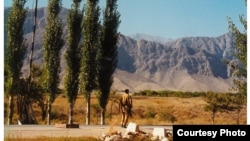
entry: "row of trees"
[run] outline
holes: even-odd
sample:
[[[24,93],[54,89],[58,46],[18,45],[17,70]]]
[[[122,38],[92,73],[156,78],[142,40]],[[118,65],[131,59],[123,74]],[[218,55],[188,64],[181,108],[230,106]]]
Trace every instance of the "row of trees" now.
[[[103,15],[102,22],[100,22],[100,9],[98,5],[99,0],[87,0],[82,11],[80,7],[82,0],[72,0],[72,4],[71,8],[68,12],[67,19],[67,28],[68,32],[67,39],[67,49],[64,57],[67,63],[66,73],[64,78],[65,86],[64,91],[67,96],[69,105],[69,124],[73,124],[73,109],[78,93],[83,93],[87,101],[86,124],[90,124],[90,100],[92,91],[97,89],[99,96],[99,103],[102,110],[102,117],[101,124],[105,124],[105,112],[109,97],[110,89],[113,82],[113,74],[117,65],[117,48],[116,44],[118,39],[118,29],[120,22],[120,15],[117,9],[117,0],[106,0],[106,6]],[[48,16],[46,22],[45,32],[43,40],[44,56],[44,66],[40,69],[32,65],[32,81],[28,81],[26,78],[22,78],[21,70],[23,63],[24,54],[27,48],[23,41],[23,24],[26,17],[26,9],[23,8],[27,0],[13,0],[13,5],[8,16],[7,27],[7,50],[5,70],[5,86],[6,92],[9,96],[9,105],[8,124],[12,124],[13,110],[13,97],[21,93],[27,103],[31,103],[37,100],[43,112],[43,116],[47,112],[47,124],[51,124],[51,107],[58,93],[60,66],[60,51],[65,43],[62,36],[62,24],[61,20],[58,16],[62,5],[61,0],[48,0]],[[30,117],[28,112],[23,116],[19,115],[19,119]],[[45,111],[45,105],[48,110]],[[46,97],[46,102],[44,102]]]

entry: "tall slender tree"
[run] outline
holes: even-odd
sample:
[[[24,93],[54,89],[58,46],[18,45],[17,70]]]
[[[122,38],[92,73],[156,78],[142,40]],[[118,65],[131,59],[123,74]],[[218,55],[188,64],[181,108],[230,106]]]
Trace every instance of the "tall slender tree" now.
[[[113,73],[115,72],[117,65],[118,60],[117,57],[117,47],[118,33],[118,29],[120,22],[119,17],[120,19],[120,15],[117,9],[117,0],[106,0],[106,6],[105,10],[103,14],[103,23],[100,34],[100,45],[101,45],[98,51],[97,57],[98,81],[98,85],[100,90],[100,94],[98,99],[102,110],[101,115],[101,125],[105,124],[105,116],[106,106],[108,102],[109,98],[110,90],[113,83]]]
[[[85,97],[87,103],[86,116],[86,125],[90,124],[90,100],[91,92],[95,89],[97,84],[96,77],[96,58],[97,50],[99,43],[99,38],[98,40],[99,32],[99,28],[100,24],[99,21],[100,9],[98,5],[99,0],[87,0],[87,5],[86,3],[84,13],[83,28],[82,32],[83,36],[83,46],[82,50],[81,69],[81,75],[80,73],[81,81],[81,90]]]
[[[234,39],[235,51],[231,53],[235,59],[236,57],[236,61],[227,61],[228,65],[232,68],[234,78],[233,81],[234,86],[233,84],[232,90],[236,91],[238,93],[232,101],[235,107],[235,109],[237,113],[237,124],[239,124],[239,121],[240,113],[242,109],[243,105],[245,105],[247,101],[247,53],[247,19],[243,16],[245,15],[239,15],[239,19],[244,29],[241,31],[234,23],[231,19],[232,18],[228,17],[229,30],[233,35]],[[245,4],[247,7],[247,0],[245,0]]]
[[[13,2],[12,7],[8,16],[7,27],[7,46],[6,44],[7,50],[7,64],[6,68],[7,72],[7,80],[6,84],[7,92],[9,96],[9,104],[8,123],[6,124],[12,124],[13,112],[13,97],[18,92],[16,91],[20,81],[21,69],[23,64],[23,60],[26,48],[25,43],[24,45],[23,30],[23,26],[26,16],[27,11],[23,8],[26,2],[26,0],[13,0]]]
[[[232,54],[236,60],[237,61],[233,61],[229,62],[228,63],[233,71],[233,75],[235,76],[233,83],[234,82],[233,90],[234,90],[245,95],[247,94],[247,21],[242,14],[239,17],[242,24],[244,28],[243,32],[239,30],[231,19],[232,18],[228,17],[229,29],[232,33],[234,37],[234,42],[236,50],[233,52],[232,53]]]
[[[67,63],[65,79],[65,90],[67,97],[69,105],[69,118],[68,122],[69,124],[73,124],[73,108],[76,98],[77,98],[79,81],[80,66],[81,56],[81,46],[79,45],[81,38],[82,28],[81,26],[83,15],[82,11],[79,8],[81,1],[82,0],[73,0],[73,3],[71,8],[68,12],[67,19],[68,39],[67,37],[68,47],[65,56]]]
[[[49,0],[48,5],[48,14],[43,43],[44,51],[45,70],[46,76],[45,85],[48,95],[48,99],[47,120],[47,124],[51,125],[50,124],[51,120],[51,106],[54,101],[56,97],[59,81],[59,74],[60,68],[59,70],[60,64],[60,50],[64,44],[64,42],[62,38],[62,23],[58,16],[59,13],[61,8],[61,0]]]

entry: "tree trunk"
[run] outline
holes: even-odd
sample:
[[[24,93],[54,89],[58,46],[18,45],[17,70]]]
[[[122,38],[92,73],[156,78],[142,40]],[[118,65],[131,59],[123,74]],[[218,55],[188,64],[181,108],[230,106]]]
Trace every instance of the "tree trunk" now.
[[[32,77],[32,66],[33,58],[32,60],[33,56],[34,45],[35,37],[36,23],[37,25],[36,21],[37,13],[37,5],[38,1],[37,3],[38,0],[36,0],[35,5],[35,11],[34,20],[33,29],[32,42],[30,54],[29,61],[29,75],[28,79],[29,77],[28,81],[29,79],[29,84],[30,84]]]
[[[110,121],[112,118],[112,111],[113,103],[115,102],[111,102],[110,111]]]
[[[42,115],[42,120],[43,122],[46,118],[47,107],[47,103],[44,104],[43,102],[44,101],[40,102],[39,106],[41,107],[41,112],[42,110],[41,117]]]
[[[101,113],[101,123],[99,124],[104,125],[105,125],[105,110],[106,112],[105,108],[102,108]]]
[[[48,101],[47,114],[47,125],[50,125],[51,123],[51,103],[49,99]]]
[[[46,117],[46,110],[42,110],[42,116],[41,114],[42,118],[42,121],[45,121]]]
[[[86,97],[87,103],[86,109],[87,107],[86,112],[86,125],[89,125],[90,123],[90,94],[89,91]]]
[[[32,122],[32,124],[37,124],[37,122],[34,111],[33,110],[31,103],[29,103],[29,108],[31,112],[32,118],[31,116]]]
[[[237,110],[237,115],[236,124],[239,125],[240,121],[240,110]]]
[[[9,110],[8,119],[8,123],[6,124],[11,125],[12,123],[13,113],[13,109],[14,105],[13,102],[13,98],[10,94],[9,99],[9,103],[8,112]]]
[[[69,117],[68,124],[73,124],[73,104],[71,103],[69,103]]]
[[[212,121],[212,125],[214,125],[215,121],[214,122],[215,118],[215,113],[212,113],[211,117]]]

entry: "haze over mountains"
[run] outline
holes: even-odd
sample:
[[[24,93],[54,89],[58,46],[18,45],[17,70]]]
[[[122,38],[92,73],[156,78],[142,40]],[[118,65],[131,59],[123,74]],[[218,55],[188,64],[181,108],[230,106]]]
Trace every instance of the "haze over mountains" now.
[[[128,87],[132,92],[143,90],[167,90],[190,91],[210,91],[227,92],[232,85],[231,74],[226,65],[222,61],[223,58],[230,59],[230,51],[234,48],[231,34],[227,33],[218,37],[189,37],[176,39],[154,38],[149,38],[149,35],[143,37],[141,36],[146,34],[135,34],[138,36],[130,36],[120,35],[118,43],[118,66],[114,76],[114,83],[111,89],[122,90]],[[47,13],[46,8],[39,8],[37,16],[37,26],[35,38],[35,43],[33,61],[35,63],[41,65],[43,64],[43,52],[42,43],[46,17]],[[24,25],[25,37],[29,43],[29,47],[25,57],[23,71],[25,75],[28,70],[28,60],[27,60],[30,49],[32,34],[33,15],[30,10]],[[62,69],[60,75],[61,80],[60,87],[63,88],[63,75],[64,77],[66,63],[64,59],[64,53],[67,47],[66,43],[61,51],[61,65]],[[67,33],[66,24],[66,19],[67,9],[63,8],[60,14],[63,22],[63,29],[64,33],[63,36],[66,40]],[[5,8],[5,14],[6,16],[10,8]]]
[[[174,40],[170,38],[167,38],[159,36],[154,36],[143,33],[135,33],[137,34],[129,35],[129,37],[133,38],[131,39],[140,40],[145,40],[159,43],[164,44],[167,42],[172,41]]]

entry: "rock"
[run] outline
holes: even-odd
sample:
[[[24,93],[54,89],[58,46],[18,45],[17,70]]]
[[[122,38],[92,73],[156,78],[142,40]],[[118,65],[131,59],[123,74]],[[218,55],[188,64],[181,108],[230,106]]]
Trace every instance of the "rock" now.
[[[127,130],[125,131],[130,132],[139,132],[140,130],[139,129],[139,125],[135,123],[129,123],[127,127]]]
[[[123,141],[123,138],[119,135],[111,135],[113,136],[108,137],[110,136],[106,136],[106,137],[104,141]]]
[[[159,137],[158,136],[155,136],[151,137],[151,140],[154,141],[158,141],[159,139]]]
[[[169,139],[165,137],[166,138],[162,138],[161,141],[169,141]]]
[[[162,138],[166,137],[166,129],[164,128],[154,128],[153,131],[153,136],[159,136],[157,137]]]

